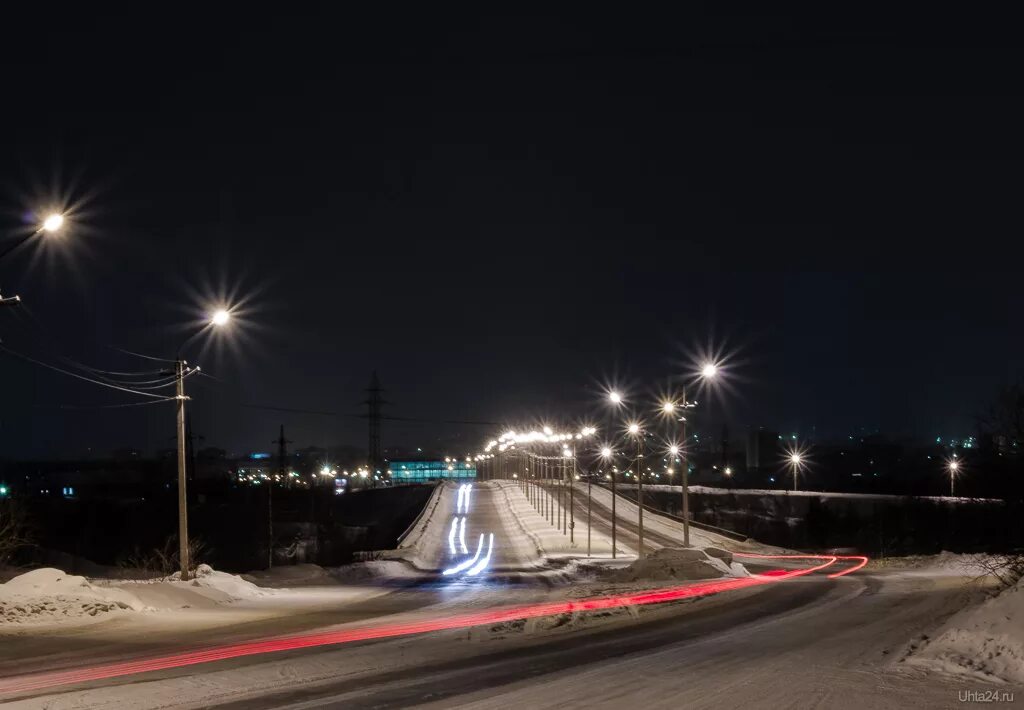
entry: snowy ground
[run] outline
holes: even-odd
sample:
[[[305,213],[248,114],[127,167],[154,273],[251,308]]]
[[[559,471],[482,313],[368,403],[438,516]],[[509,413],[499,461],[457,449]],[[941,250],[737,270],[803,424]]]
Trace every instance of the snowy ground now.
[[[1019,686],[1021,587],[977,605],[985,590],[969,583],[977,566],[964,556],[945,554],[931,558],[891,560],[837,580],[811,577],[652,606],[617,606],[598,612],[570,612],[375,641],[256,656],[47,691],[9,703],[14,708],[208,707],[226,702],[245,707],[509,707],[714,707],[956,707],[958,690]],[[150,636],[164,632],[166,642],[189,649],[310,630],[318,634],[381,623],[409,625],[503,606],[632,594],[669,585],[743,581],[747,571],[729,560],[728,551],[768,552],[772,549],[691,529],[692,542],[704,549],[678,550],[683,525],[647,511],[644,517],[650,554],[643,560],[621,555],[615,568],[585,556],[531,506],[514,483],[475,484],[471,504],[459,503],[456,486],[441,486],[396,559],[377,560],[328,572],[310,565],[239,577],[209,571],[197,582],[96,582],[39,572],[0,592],[0,599],[60,597],[128,604],[98,615],[116,620],[52,638],[9,635],[0,647],[0,685],[11,676],[115,659],[167,653]],[[443,577],[435,571],[466,555],[450,552],[452,519],[465,518],[468,539],[492,532],[496,537],[493,565],[477,578]],[[620,545],[635,545],[636,505],[619,498]],[[597,520],[607,516],[611,493],[594,487],[592,540],[609,541]],[[584,539],[585,485],[576,494],[577,537]],[[550,578],[549,563],[559,557],[560,578]],[[185,634],[205,624],[205,633]],[[0,625],[29,629],[23,622]]]
[[[967,608],[954,615],[934,636],[918,638],[918,643],[906,660],[909,665],[990,681],[1024,684],[1024,579],[979,604]]]
[[[728,488],[690,485],[689,489],[691,493],[710,495],[742,495],[782,497],[791,496],[795,497],[840,498],[870,500],[901,500],[913,497],[925,500],[944,502],[1002,502],[998,499],[940,496],[906,496],[887,494],[869,494],[802,490],[794,491],[786,489],[758,489]],[[644,486],[645,490],[676,492],[681,493],[681,487],[677,485],[652,484]]]

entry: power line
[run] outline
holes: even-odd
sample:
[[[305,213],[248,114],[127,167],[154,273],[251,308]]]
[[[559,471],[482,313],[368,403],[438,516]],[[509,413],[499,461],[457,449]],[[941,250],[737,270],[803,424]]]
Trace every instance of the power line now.
[[[178,360],[156,357],[134,352],[113,345],[109,345],[110,348],[125,354],[132,356],[154,361],[170,363],[176,363]]]
[[[238,403],[241,407],[246,408],[285,412],[289,413],[306,414],[347,418],[365,419],[369,416],[365,414],[345,413],[320,410],[312,410],[265,405]],[[380,415],[381,420],[406,422],[411,423],[433,423],[490,426],[502,426],[498,422],[475,420],[454,420],[388,416]]]
[[[164,399],[164,395],[157,395],[138,391],[100,380],[93,379],[55,366],[44,362],[10,349],[0,344],[0,350],[4,351],[13,356],[46,368],[59,372],[68,376],[101,386],[142,396],[160,399]]]
[[[104,405],[58,405],[56,409],[69,410],[109,409],[131,407],[144,406],[163,403],[163,402],[176,400],[176,397],[162,397],[164,398],[139,402]]]

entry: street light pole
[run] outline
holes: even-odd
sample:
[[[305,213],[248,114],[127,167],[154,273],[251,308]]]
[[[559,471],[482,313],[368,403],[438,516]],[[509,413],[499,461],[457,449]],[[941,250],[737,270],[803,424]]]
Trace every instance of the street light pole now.
[[[569,533],[571,546],[574,543],[574,492],[576,472],[576,449],[574,444],[572,450],[572,467],[569,473]]]
[[[637,439],[637,475],[638,497],[638,558],[642,560],[644,553],[643,500],[642,465],[642,434],[638,434]]]
[[[642,559],[644,546],[643,513],[643,499],[642,476],[641,468],[642,464],[642,439],[643,433],[639,424],[634,422],[628,426],[628,432],[636,438],[636,464],[637,486],[638,528],[638,559]]]
[[[688,470],[689,464],[686,456],[687,446],[687,425],[686,414],[688,406],[686,398],[686,392],[684,387],[683,392],[683,414],[681,418],[681,477],[682,499],[682,511],[684,535],[684,547],[690,547],[689,512],[688,479]]]
[[[184,374],[185,362],[179,358],[175,362],[176,395],[177,405],[177,448],[178,470],[178,512],[180,572],[182,581],[188,580],[190,575],[187,508],[186,473],[185,409]]]

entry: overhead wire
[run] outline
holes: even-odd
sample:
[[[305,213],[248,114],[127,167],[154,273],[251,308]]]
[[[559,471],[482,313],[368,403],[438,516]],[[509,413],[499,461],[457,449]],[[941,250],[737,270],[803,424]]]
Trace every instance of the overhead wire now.
[[[0,345],[0,350],[18,358],[45,368],[50,369],[68,376],[101,386],[141,396],[156,398],[164,398],[164,395],[157,395],[132,389],[101,380],[90,378],[70,371],[45,362],[11,349],[1,344]]]

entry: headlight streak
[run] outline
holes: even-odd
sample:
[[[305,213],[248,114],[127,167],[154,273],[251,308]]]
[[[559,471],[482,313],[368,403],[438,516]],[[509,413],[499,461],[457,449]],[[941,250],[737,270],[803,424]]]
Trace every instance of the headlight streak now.
[[[825,563],[797,570],[774,570],[755,576],[653,590],[630,595],[622,595],[503,608],[447,617],[366,626],[247,642],[141,660],[116,663],[93,667],[50,672],[0,679],[0,693],[7,694],[38,690],[76,683],[81,683],[161,670],[179,668],[221,660],[292,650],[411,635],[569,613],[668,602],[768,584],[810,574],[834,564],[833,556],[798,555],[794,556],[766,556],[734,553],[741,556],[771,559],[781,558],[828,559]],[[859,556],[834,556],[840,559],[864,559]]]
[[[455,543],[455,537],[460,518],[456,515],[452,520],[452,524],[448,538],[450,554],[454,555],[457,554],[457,549]]]
[[[463,510],[463,503],[465,495],[466,489],[466,485],[464,484],[459,487],[458,491],[457,504],[457,514],[462,514]]]
[[[460,563],[453,567],[445,570],[441,573],[446,576],[447,576],[459,573],[475,564],[478,560],[482,551],[484,539],[484,535],[482,532],[479,538],[477,550],[473,557]]]
[[[466,517],[465,516],[461,518],[461,523],[459,533],[459,540],[461,547],[461,552],[464,554],[468,554],[468,549],[466,545],[465,538]]]
[[[469,509],[470,501],[472,490],[472,484],[465,484],[466,490],[464,501],[464,513],[467,514],[469,513]]]
[[[484,558],[481,560],[467,572],[467,576],[476,576],[485,569],[486,569],[489,564],[492,552],[494,537],[493,533],[490,532],[487,552]]]

